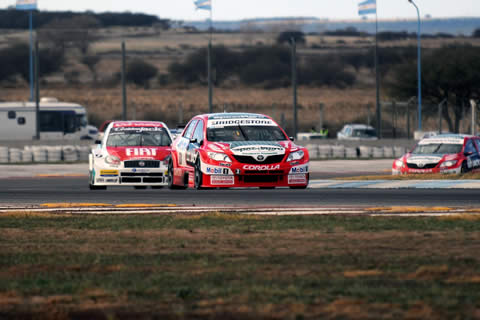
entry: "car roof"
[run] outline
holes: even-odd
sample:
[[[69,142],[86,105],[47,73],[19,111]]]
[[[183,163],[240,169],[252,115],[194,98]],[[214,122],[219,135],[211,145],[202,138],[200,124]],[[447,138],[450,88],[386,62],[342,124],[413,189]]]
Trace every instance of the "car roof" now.
[[[373,129],[373,130],[375,129],[371,126],[363,124],[347,124],[344,126],[349,126],[353,128],[354,129]]]
[[[419,144],[427,144],[442,143],[459,144],[463,144],[466,138],[478,138],[476,137],[471,135],[461,134],[439,134],[439,135],[428,137],[421,140],[420,140]]]
[[[198,115],[196,118],[200,117],[205,120],[223,120],[235,118],[242,118],[249,119],[247,118],[256,119],[272,119],[268,116],[263,114],[255,113],[230,112],[225,112],[227,113],[214,113]]]
[[[159,127],[167,127],[164,122],[156,121],[113,121],[111,125],[112,125],[112,127]]]

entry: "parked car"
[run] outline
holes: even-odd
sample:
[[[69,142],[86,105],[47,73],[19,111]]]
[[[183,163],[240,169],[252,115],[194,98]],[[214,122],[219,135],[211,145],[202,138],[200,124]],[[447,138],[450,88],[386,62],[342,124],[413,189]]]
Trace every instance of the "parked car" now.
[[[361,124],[346,124],[342,129],[342,130],[337,133],[337,139],[342,140],[376,140],[378,139],[376,131],[372,126]]]
[[[149,186],[156,188],[168,185],[167,167],[170,160],[172,138],[168,128],[164,123],[151,121],[115,121],[110,123],[105,131],[105,135],[102,141],[97,141],[97,146],[89,156],[89,185],[91,190],[105,189],[109,186],[132,186],[143,189]]]
[[[392,171],[392,175],[407,174],[432,173],[445,173],[456,174],[478,169],[480,166],[480,137],[467,135],[451,134],[442,134],[420,140],[413,150],[393,162]]]
[[[203,188],[228,187],[259,187],[264,188],[287,187],[299,189],[307,188],[309,181],[309,157],[308,150],[293,143],[283,130],[274,120],[267,116],[259,114],[243,113],[219,113],[195,116],[189,123],[181,135],[172,143],[172,156],[168,171],[170,188],[180,188],[193,187],[198,189]]]

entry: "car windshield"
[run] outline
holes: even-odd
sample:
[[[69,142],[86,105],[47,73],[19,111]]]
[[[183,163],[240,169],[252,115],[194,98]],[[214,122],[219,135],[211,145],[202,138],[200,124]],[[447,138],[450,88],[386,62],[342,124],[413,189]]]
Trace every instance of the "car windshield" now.
[[[107,142],[107,147],[115,147],[138,146],[154,146],[158,147],[165,146],[170,146],[171,142],[172,142],[167,132],[164,128],[149,127],[147,128],[112,128],[108,137]]]
[[[245,141],[284,141],[288,139],[280,128],[275,126],[237,126],[231,126],[220,128],[207,128],[207,140],[214,142],[222,142]]]
[[[463,145],[461,144],[450,144],[440,143],[437,143],[433,144],[429,144],[417,145],[413,151],[412,153],[415,154],[453,154],[461,152]]]
[[[375,130],[371,129],[354,129],[352,133],[352,136],[355,137],[376,137],[376,133]]]

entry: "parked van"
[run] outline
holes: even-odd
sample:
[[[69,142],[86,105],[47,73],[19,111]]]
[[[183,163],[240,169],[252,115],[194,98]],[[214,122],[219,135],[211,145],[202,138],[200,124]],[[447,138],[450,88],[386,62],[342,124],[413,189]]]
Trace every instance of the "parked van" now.
[[[40,140],[78,140],[83,139],[88,136],[88,125],[86,109],[81,105],[73,103],[60,102],[55,98],[42,98],[39,105],[40,129]],[[0,140],[30,140],[36,137],[36,102],[2,102],[0,105]]]

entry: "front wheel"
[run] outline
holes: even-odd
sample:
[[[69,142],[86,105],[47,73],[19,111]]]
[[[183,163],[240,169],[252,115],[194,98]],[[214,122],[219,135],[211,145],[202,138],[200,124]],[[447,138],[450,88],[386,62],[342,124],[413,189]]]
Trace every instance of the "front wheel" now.
[[[197,161],[194,168],[194,188],[198,190],[202,189],[203,179],[203,174],[201,171],[201,164],[200,160],[197,160]]]
[[[468,166],[466,161],[465,160],[462,164],[461,171],[462,174],[466,173],[470,170],[468,170]]]

